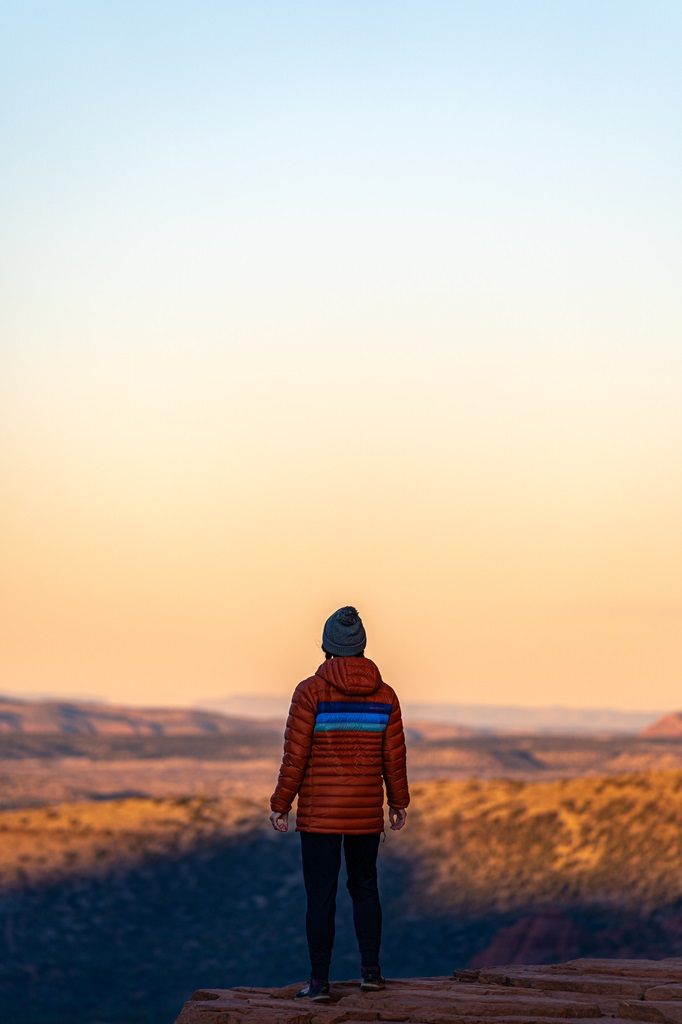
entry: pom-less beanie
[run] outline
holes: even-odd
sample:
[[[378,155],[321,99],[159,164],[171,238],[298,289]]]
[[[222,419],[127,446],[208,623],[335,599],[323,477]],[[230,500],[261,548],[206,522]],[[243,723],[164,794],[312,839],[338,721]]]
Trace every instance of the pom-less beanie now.
[[[339,609],[328,618],[324,626],[322,638],[322,647],[325,652],[338,656],[352,656],[360,654],[366,647],[366,633],[361,619],[356,609],[350,605]]]

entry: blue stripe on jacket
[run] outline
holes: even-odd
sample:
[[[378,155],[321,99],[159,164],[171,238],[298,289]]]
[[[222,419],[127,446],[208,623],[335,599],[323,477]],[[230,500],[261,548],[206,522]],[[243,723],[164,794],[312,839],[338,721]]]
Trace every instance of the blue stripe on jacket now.
[[[316,720],[317,723],[333,723],[342,721],[353,722],[362,722],[387,725],[389,718],[389,714],[357,713],[348,713],[334,712],[332,713],[317,713]]]
[[[373,732],[382,732],[386,729],[392,709],[392,704],[373,702],[342,701],[323,701],[318,703],[314,732],[346,731]]]
[[[314,728],[314,732],[349,731],[374,732],[384,732],[387,725],[369,722],[349,721],[338,721],[336,722],[325,722],[317,723]]]

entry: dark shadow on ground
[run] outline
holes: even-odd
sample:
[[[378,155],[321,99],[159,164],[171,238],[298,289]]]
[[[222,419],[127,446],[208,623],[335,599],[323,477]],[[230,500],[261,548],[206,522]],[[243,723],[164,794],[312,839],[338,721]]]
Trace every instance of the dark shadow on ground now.
[[[298,835],[258,834],[178,858],[153,861],[101,878],[75,878],[65,883],[2,893],[0,897],[0,1001],[3,1021],[36,1024],[172,1024],[184,1001],[195,989],[239,985],[280,985],[306,979],[308,968],[304,932],[304,898],[300,872]],[[487,949],[505,949],[504,941],[515,942],[517,924],[540,913],[540,908],[527,908],[512,915],[460,918],[448,915],[408,913],[408,906],[414,903],[408,864],[380,849],[381,888],[385,922],[382,962],[388,977],[447,975]],[[637,916],[595,908],[563,909],[565,940],[555,951],[546,948],[545,963],[580,955],[661,957],[682,954],[682,908],[672,908],[656,916]],[[348,894],[340,885],[338,923],[332,978],[343,979],[359,976]],[[526,953],[534,952],[524,937]]]

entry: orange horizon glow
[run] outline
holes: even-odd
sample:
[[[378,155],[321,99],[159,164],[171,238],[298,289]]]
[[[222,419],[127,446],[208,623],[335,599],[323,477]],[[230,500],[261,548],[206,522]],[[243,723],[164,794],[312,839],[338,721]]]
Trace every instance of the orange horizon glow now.
[[[266,431],[241,408],[243,435],[231,425],[211,438],[201,420],[180,436],[170,418],[145,434],[135,409],[141,445],[111,435],[99,449],[93,435],[77,442],[63,422],[17,453],[4,478],[13,480],[3,502],[3,536],[10,539],[3,566],[3,688],[10,692],[85,693],[123,702],[183,705],[236,693],[286,693],[320,661],[319,640],[323,620],[338,605],[355,603],[367,625],[368,651],[406,700],[650,709],[677,706],[679,667],[681,484],[657,462],[672,409],[648,407],[648,438],[640,430],[638,459],[631,459],[634,429],[625,419],[606,433],[563,421],[574,394],[555,386],[553,415],[543,406],[543,432],[535,434],[526,390],[498,412],[496,437],[487,406],[451,409],[444,389],[432,382],[422,395],[412,391],[410,416],[396,418],[394,440],[386,438],[387,404],[357,388],[345,425],[305,434],[297,416],[284,420],[281,398]],[[342,401],[342,388],[306,392],[307,381],[288,393],[315,423],[325,423],[322,395]],[[250,426],[260,431],[243,453]]]

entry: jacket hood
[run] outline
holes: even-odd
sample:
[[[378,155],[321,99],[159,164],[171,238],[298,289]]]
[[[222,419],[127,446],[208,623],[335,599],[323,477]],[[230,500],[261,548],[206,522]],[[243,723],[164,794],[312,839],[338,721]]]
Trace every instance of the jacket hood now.
[[[344,693],[355,695],[369,695],[375,692],[382,684],[382,679],[379,670],[373,661],[365,657],[346,656],[333,658],[325,661],[317,670],[315,675],[339,689]]]

